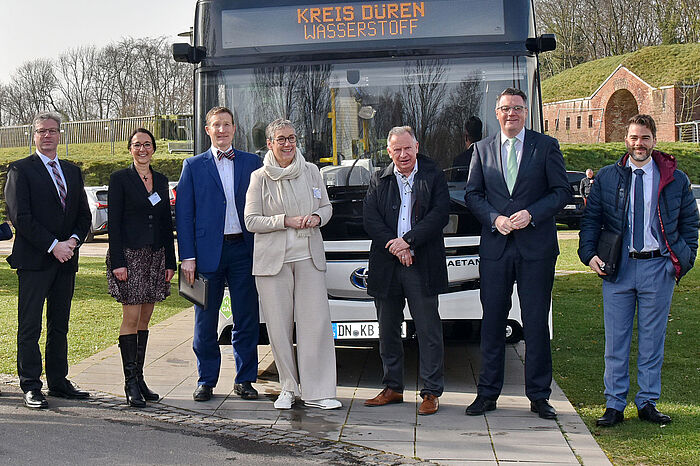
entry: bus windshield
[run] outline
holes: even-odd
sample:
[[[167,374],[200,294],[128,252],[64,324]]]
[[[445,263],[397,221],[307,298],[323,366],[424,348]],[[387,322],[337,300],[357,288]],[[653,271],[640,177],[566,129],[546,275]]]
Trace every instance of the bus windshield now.
[[[454,158],[465,150],[464,123],[474,115],[484,122],[484,138],[499,128],[493,113],[495,98],[502,89],[514,84],[527,89],[526,57],[507,57],[399,60],[229,69],[204,73],[201,77],[203,95],[211,96],[204,106],[225,105],[234,109],[237,128],[234,143],[237,148],[262,155],[266,153],[265,126],[275,118],[287,118],[295,124],[299,146],[306,159],[321,166],[336,165],[323,171],[328,186],[367,185],[372,171],[387,165],[390,161],[386,151],[386,135],[393,126],[406,125],[413,127],[420,145],[419,152],[434,159],[444,168],[452,170]],[[462,168],[447,176],[453,181],[466,180],[466,171]]]

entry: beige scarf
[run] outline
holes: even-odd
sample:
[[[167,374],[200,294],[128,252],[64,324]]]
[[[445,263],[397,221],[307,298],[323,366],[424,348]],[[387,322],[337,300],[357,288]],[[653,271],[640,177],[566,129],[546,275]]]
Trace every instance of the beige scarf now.
[[[305,159],[298,148],[291,164],[284,168],[280,166],[271,150],[266,153],[263,163],[265,172],[270,179],[276,182],[277,189],[284,206],[285,215],[292,217],[299,216],[304,216],[312,213],[313,203],[312,191],[306,175],[307,169]],[[309,237],[311,234],[311,229],[296,229],[297,237]]]

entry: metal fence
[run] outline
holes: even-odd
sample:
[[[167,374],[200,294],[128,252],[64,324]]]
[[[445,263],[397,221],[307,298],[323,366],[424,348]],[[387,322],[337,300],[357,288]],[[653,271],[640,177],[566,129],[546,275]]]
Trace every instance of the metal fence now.
[[[692,122],[675,123],[678,131],[678,141],[683,142],[691,142],[700,143],[700,120],[690,121]]]
[[[114,142],[126,141],[134,128],[143,127],[152,132],[158,140],[191,141],[193,137],[193,120],[191,115],[155,115],[146,116],[99,120],[66,122],[61,124],[61,144],[112,143],[112,153],[114,153]],[[19,147],[26,146],[31,151],[33,141],[31,124],[22,126],[0,127],[0,148]]]

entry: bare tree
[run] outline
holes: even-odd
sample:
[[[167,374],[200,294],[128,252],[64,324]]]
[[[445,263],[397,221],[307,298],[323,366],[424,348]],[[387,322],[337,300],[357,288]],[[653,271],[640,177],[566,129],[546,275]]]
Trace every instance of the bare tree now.
[[[536,17],[539,32],[551,32],[557,35],[558,46],[557,50],[540,55],[544,78],[560,71],[594,59],[636,51],[643,46],[676,43],[691,43],[700,41],[700,4],[695,0],[649,0],[645,2],[634,2],[630,0],[536,0]]]
[[[57,63],[58,88],[62,97],[61,108],[72,120],[85,120],[96,117],[93,98],[95,82],[94,76],[97,65],[97,49],[93,46],[88,47],[81,47],[72,49],[65,53],[61,54]]]
[[[7,92],[6,111],[12,123],[17,124],[25,124],[30,123],[33,115],[40,111],[46,110],[61,111],[55,101],[58,85],[51,61],[47,59],[38,59],[26,62],[18,68],[12,76],[10,84],[6,88]]]
[[[9,97],[9,93],[8,88],[4,85],[0,83],[0,126],[10,125],[9,115],[7,113],[7,101]]]
[[[330,79],[332,67],[327,64],[313,67],[302,67],[299,71],[296,104],[299,110],[298,114],[299,128],[303,128],[306,153],[309,160],[318,161],[319,158],[328,156],[328,148],[331,142],[327,137],[331,134],[330,128],[331,123],[327,116],[330,109]],[[322,140],[322,136],[326,136],[326,140]]]
[[[446,90],[445,75],[447,71],[444,63],[440,60],[419,60],[404,68],[401,94],[403,101],[404,121],[415,129],[417,139],[425,149],[425,153],[434,157],[439,155],[433,150],[433,146],[438,147],[440,142],[435,138],[434,129],[439,123],[439,116],[444,105]]]

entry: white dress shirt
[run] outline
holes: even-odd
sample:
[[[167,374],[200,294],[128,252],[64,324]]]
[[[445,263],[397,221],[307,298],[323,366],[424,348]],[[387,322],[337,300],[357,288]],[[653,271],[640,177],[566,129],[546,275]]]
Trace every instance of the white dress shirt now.
[[[510,148],[510,141],[508,137],[501,131],[501,137],[500,141],[501,153],[502,172],[504,179],[506,179],[507,173],[508,155]],[[518,169],[520,166],[523,152],[525,132],[525,127],[515,136],[516,140],[516,149]]]
[[[641,167],[634,166],[628,158],[627,166],[632,169],[629,198],[628,223],[630,234],[629,251],[634,251],[633,245],[634,231],[633,232],[634,224],[635,187],[637,175],[633,172],[640,167],[644,172],[643,178],[644,206],[645,211],[644,222],[644,246],[641,252],[659,250],[659,244],[652,232],[651,223],[652,216],[657,214],[651,211],[651,205],[653,190],[654,174],[657,169],[653,160]]]
[[[243,233],[238,215],[235,200],[234,171],[234,164],[233,160],[222,156],[219,160],[218,154],[219,150],[212,146],[211,149],[225,194],[226,200],[226,206],[224,234],[236,234]],[[228,151],[232,147],[228,147],[224,152]]]
[[[408,178],[400,173],[394,165],[394,174],[396,178],[401,198],[401,205],[399,213],[397,228],[397,237],[402,238],[407,232],[411,230],[412,194],[414,179],[418,169],[418,160]]]
[[[57,192],[60,197],[60,192],[54,175],[53,168],[49,164],[49,162],[54,161],[56,162],[56,168],[61,178],[67,195],[68,187],[57,156],[53,159],[52,159],[41,153],[37,150],[36,152],[44,164],[53,182]]]
[[[53,159],[48,157],[37,150],[36,149],[35,153],[39,156],[46,168],[59,196],[60,196],[60,191],[56,180],[54,175],[53,168],[49,164],[49,162],[54,161],[56,162],[56,168],[61,178],[67,195],[68,191],[68,187],[63,173],[61,167],[59,160],[57,156]],[[59,241],[55,238],[54,240],[46,252],[51,253],[54,248]],[[70,237],[75,238],[79,243],[79,237],[74,234]]]

